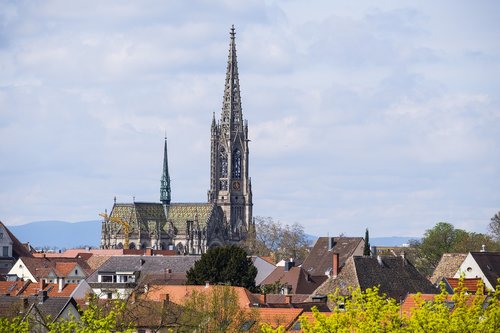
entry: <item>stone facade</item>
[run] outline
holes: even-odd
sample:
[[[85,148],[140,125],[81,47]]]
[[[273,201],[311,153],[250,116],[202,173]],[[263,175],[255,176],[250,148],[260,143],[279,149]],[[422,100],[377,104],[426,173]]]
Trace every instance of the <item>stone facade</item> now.
[[[160,202],[156,203],[147,202],[119,203],[115,202],[109,217],[102,222],[101,248],[123,248],[128,234],[129,249],[147,248],[160,249],[171,249],[183,254],[202,254],[210,247],[243,241],[252,226],[252,193],[249,172],[248,123],[243,123],[236,53],[234,26],[230,33],[229,53],[221,118],[217,123],[214,113],[211,129],[210,173],[211,177],[207,203],[171,203],[171,190],[168,166],[167,141],[165,137],[163,170],[160,189]]]

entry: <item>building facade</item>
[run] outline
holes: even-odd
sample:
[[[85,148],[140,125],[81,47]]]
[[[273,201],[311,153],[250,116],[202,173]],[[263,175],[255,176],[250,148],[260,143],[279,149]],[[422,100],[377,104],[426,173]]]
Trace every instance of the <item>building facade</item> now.
[[[181,254],[202,254],[210,247],[239,242],[245,239],[252,226],[252,193],[249,172],[248,123],[243,120],[241,102],[235,39],[235,30],[233,25],[230,34],[229,52],[222,109],[220,121],[216,121],[214,113],[211,128],[210,177],[210,188],[208,192],[208,203],[172,203],[168,159],[167,141],[165,137],[163,167],[160,188],[160,202],[156,203],[147,202],[117,203],[116,200],[109,216],[105,215],[102,227],[101,248],[135,248],[172,249]]]

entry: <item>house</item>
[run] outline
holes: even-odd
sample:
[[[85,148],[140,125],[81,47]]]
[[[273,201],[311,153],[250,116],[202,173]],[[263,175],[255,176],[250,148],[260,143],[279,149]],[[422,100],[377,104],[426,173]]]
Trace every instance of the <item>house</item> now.
[[[261,288],[264,292],[272,294],[310,294],[317,288],[327,279],[327,275],[313,276],[301,267],[295,267],[293,261],[289,261],[283,266],[276,267],[273,272],[266,277],[261,283]]]
[[[9,274],[17,275],[20,279],[28,279],[36,283],[42,279],[47,283],[59,283],[63,284],[68,283],[78,283],[86,278],[91,273],[91,269],[84,259],[60,258],[50,258],[44,257],[40,258],[30,257],[20,257],[16,262],[9,272]]]
[[[254,265],[257,269],[257,274],[255,280],[255,284],[256,286],[260,285],[265,278],[275,270],[276,266],[271,262],[270,261],[268,257],[252,256],[251,258]]]
[[[419,292],[432,294],[438,292],[438,289],[416,270],[414,266],[403,256],[392,257],[354,256],[347,259],[343,268],[340,272],[334,270],[333,274],[314,293],[315,296],[327,295],[334,292],[338,289],[341,295],[349,295],[349,287],[359,288],[363,291],[374,286],[379,286],[379,291],[394,299],[399,300],[403,298],[409,293],[415,293]]]
[[[77,307],[76,301],[71,297],[49,297],[46,291],[41,291],[35,296],[26,297],[16,296],[0,296],[0,317],[11,318],[21,315],[24,321],[29,321],[32,332],[47,332],[46,325],[50,322],[54,322],[63,319],[79,320],[80,316]]]
[[[185,274],[190,268],[194,266],[195,261],[199,260],[200,256],[183,256],[179,255],[171,256],[137,256],[114,256],[110,258],[87,278],[87,281],[92,288],[95,294],[102,298],[127,298],[137,288],[152,283],[168,283],[174,280],[180,284],[185,284],[186,280]]]
[[[466,257],[453,277],[458,278],[462,276],[466,278],[480,278],[483,280],[485,287],[489,290],[495,290],[498,283],[498,279],[500,278],[500,252],[470,252]]]
[[[467,256],[467,254],[463,253],[446,253],[442,255],[442,256],[432,275],[429,280],[436,285],[444,278],[451,277],[455,276],[461,265]]]
[[[27,247],[20,242],[0,220],[0,275],[7,274],[13,266],[15,262],[18,258],[22,256],[27,257],[31,257],[32,255]]]
[[[319,237],[313,247],[309,254],[305,259],[301,266],[310,276],[331,276],[333,268],[334,253],[338,254],[338,268],[341,270],[348,258],[352,256],[362,256],[365,243],[363,237]]]

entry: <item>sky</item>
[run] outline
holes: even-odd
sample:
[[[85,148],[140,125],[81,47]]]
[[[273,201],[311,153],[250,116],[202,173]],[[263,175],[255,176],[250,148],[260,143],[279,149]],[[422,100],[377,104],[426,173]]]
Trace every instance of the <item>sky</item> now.
[[[469,231],[486,232],[491,217],[500,210],[500,7],[499,1],[198,1],[12,1],[0,0],[0,220],[10,226],[45,220],[82,221],[99,220],[98,214],[113,207],[113,202],[159,201],[164,137],[168,137],[169,164],[173,202],[206,202],[209,187],[210,127],[213,113],[220,118],[231,25],[235,26],[243,115],[249,122],[250,156],[254,216],[268,216],[285,224],[300,223],[308,234],[363,236],[367,227],[371,236],[419,236],[442,220]]]

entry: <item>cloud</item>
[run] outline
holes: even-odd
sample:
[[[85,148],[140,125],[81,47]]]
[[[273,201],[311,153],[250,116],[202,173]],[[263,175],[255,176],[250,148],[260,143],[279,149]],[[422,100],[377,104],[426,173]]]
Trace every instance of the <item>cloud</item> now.
[[[493,3],[387,3],[319,1],[310,7],[300,2],[162,1],[139,2],[61,1],[30,2],[8,2],[0,8],[0,138],[5,144],[0,145],[0,208],[2,222],[14,224],[43,219],[88,220],[110,205],[115,194],[119,201],[158,200],[164,137],[167,133],[174,201],[205,201],[209,178],[209,137],[212,114],[220,115],[229,40],[229,28],[235,24],[244,118],[249,120],[251,173],[254,195],[254,215],[272,216],[286,223],[301,222],[309,233],[362,235],[368,225],[371,235],[419,235],[442,219],[466,229],[484,231],[489,219],[498,210],[499,148],[500,102],[498,91],[500,49],[496,40],[500,28]]]

